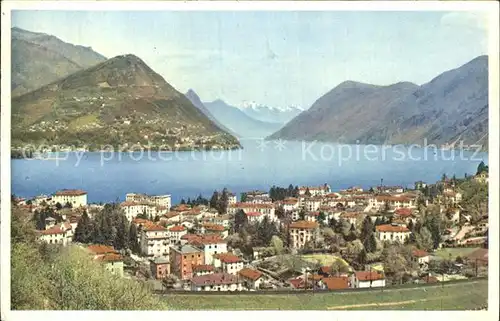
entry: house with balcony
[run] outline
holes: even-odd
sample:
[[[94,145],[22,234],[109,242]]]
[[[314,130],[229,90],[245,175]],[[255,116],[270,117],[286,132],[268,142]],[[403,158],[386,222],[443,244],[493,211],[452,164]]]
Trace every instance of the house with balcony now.
[[[159,257],[168,257],[169,251],[169,247],[170,243],[169,234],[167,229],[159,225],[152,223],[147,223],[142,226],[140,233],[140,242],[141,254],[150,258]]]
[[[310,242],[314,241],[317,236],[319,225],[317,222],[303,221],[305,220],[299,221],[293,222],[289,225],[289,230],[291,241],[291,247],[297,249],[303,248],[306,242]]]
[[[197,248],[187,244],[185,245],[179,245],[170,247],[170,263],[171,273],[177,276],[182,280],[190,280],[193,276],[193,266],[205,265],[204,255],[203,251]]]
[[[396,242],[403,244],[410,237],[411,231],[407,227],[396,224],[385,224],[376,226],[376,234],[377,238],[381,241]]]
[[[244,264],[241,258],[232,253],[222,253],[213,255],[214,261],[214,267],[219,268],[224,272],[229,274],[236,275],[242,269]]]
[[[242,283],[237,276],[231,274],[223,273],[217,273],[213,274],[209,274],[205,275],[195,276],[191,279],[191,291],[242,291],[243,289]]]

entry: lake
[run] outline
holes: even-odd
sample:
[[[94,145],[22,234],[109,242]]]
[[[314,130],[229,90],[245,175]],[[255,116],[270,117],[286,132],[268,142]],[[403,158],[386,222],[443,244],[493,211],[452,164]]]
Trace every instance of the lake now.
[[[440,179],[443,173],[463,177],[465,173],[474,174],[480,161],[487,163],[488,154],[471,151],[438,150],[427,147],[343,145],[322,143],[273,141],[264,143],[260,140],[243,140],[243,150],[223,151],[172,152],[114,152],[62,153],[49,160],[19,159],[12,160],[12,194],[23,197],[31,197],[41,194],[51,194],[60,189],[82,189],[88,191],[88,202],[108,202],[125,199],[125,193],[171,194],[173,203],[179,202],[181,198],[195,197],[201,194],[209,198],[214,190],[226,187],[237,195],[244,191],[256,189],[268,190],[270,186],[307,185],[317,185],[328,183],[334,191],[356,185],[366,188],[380,184],[383,178],[383,185],[397,185],[413,187],[416,180],[432,183]]]

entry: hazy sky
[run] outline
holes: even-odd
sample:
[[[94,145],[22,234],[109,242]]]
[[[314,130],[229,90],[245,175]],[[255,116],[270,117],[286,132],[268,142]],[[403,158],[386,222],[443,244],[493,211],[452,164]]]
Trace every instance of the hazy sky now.
[[[132,53],[140,57],[179,91],[185,92],[192,87],[205,102],[220,98],[236,106],[246,99],[276,107],[298,105],[307,108],[322,95],[343,81],[352,80],[383,85],[405,80],[423,84],[443,71],[458,67],[479,55],[487,53],[487,34],[483,16],[475,13],[426,12],[185,12],[47,11],[13,11],[11,24],[27,30],[52,34],[67,42],[88,46],[109,58],[121,54]]]

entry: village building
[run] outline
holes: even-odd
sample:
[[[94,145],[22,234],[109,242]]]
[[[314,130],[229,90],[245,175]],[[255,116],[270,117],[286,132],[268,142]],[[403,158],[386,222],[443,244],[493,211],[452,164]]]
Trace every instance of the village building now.
[[[295,210],[299,208],[299,200],[296,198],[291,197],[284,199],[280,204],[283,208],[285,212],[290,212]]]
[[[203,234],[214,234],[218,235],[222,238],[226,238],[227,237],[229,233],[227,229],[224,226],[211,223],[205,223],[201,225],[200,232]]]
[[[39,240],[48,244],[59,244],[65,246],[72,242],[73,231],[71,225],[68,223],[62,223],[55,225],[46,225],[46,229],[41,231],[37,231],[39,236]]]
[[[73,207],[87,206],[87,192],[82,190],[72,189],[65,189],[63,190],[57,191],[54,195],[51,200],[53,205],[58,203],[64,206],[68,203]]]
[[[318,222],[298,221],[289,224],[289,231],[291,239],[291,247],[296,249],[303,248],[306,242],[314,241],[319,227]]]
[[[429,263],[430,259],[429,253],[423,250],[416,249],[412,251],[412,260],[417,263],[421,266],[427,265]]]
[[[148,217],[152,219],[157,215],[157,206],[152,203],[143,201],[141,202],[135,202],[128,201],[120,203],[120,206],[123,210],[127,219],[131,221],[135,218],[140,214],[144,214]]]
[[[357,212],[343,212],[339,217],[344,220],[350,224],[356,225],[364,220],[365,215],[363,213]]]
[[[196,265],[192,267],[193,271],[193,276],[200,276],[204,275],[213,274],[215,269],[213,265],[205,264],[203,265]]]
[[[170,245],[176,245],[180,243],[182,236],[183,236],[188,233],[187,232],[187,228],[182,225],[178,225],[171,227],[168,229],[169,241]]]
[[[255,223],[263,221],[264,215],[259,212],[252,212],[248,211],[250,212],[245,212],[245,214],[249,223]]]
[[[258,290],[263,280],[263,273],[257,270],[249,268],[242,268],[238,273],[242,282],[244,287],[251,290]]]
[[[349,277],[345,276],[340,276],[342,277],[323,277],[321,280],[320,284],[321,288],[326,289],[331,291],[334,290],[342,290],[350,288],[350,282]]]
[[[207,234],[193,237],[188,241],[189,244],[194,246],[202,250],[203,250],[205,259],[205,264],[213,264],[214,260],[213,256],[217,254],[223,253],[227,253],[227,242],[220,237],[220,236],[216,234],[211,235]]]
[[[150,259],[150,266],[153,278],[158,279],[163,279],[170,274],[170,262],[168,258],[166,257],[157,257]]]
[[[101,262],[106,270],[115,275],[122,277],[124,276],[124,272],[123,268],[124,268],[123,258],[113,247],[104,245],[97,244],[95,245],[91,245],[87,246],[87,249],[94,260]]]
[[[406,196],[399,196],[381,195],[378,196],[374,196],[369,198],[369,204],[374,210],[378,210],[383,209],[386,204],[391,208],[396,208],[405,207],[416,208],[416,199]]]
[[[443,193],[443,197],[445,202],[447,203],[454,204],[458,204],[462,199],[462,194],[459,192],[458,192],[451,190],[445,190]]]
[[[237,202],[237,198],[235,194],[233,193],[229,193],[228,196],[228,204],[235,204]]]
[[[306,198],[304,201],[304,209],[307,211],[317,211],[321,205],[322,201],[321,197],[309,197],[311,198]]]
[[[385,287],[385,277],[382,272],[374,271],[360,271],[352,274],[350,283],[352,288],[366,288],[381,287]]]
[[[214,261],[214,266],[217,268],[221,268],[223,272],[235,275],[243,268],[243,260],[239,257],[232,253],[220,253],[213,255]]]
[[[258,204],[246,202],[244,203],[239,202],[241,203],[230,204],[228,207],[228,214],[236,214],[239,210],[243,210],[245,213],[252,212],[258,212],[268,217],[270,221],[276,221],[274,204]]]
[[[140,202],[152,203],[158,206],[163,206],[170,210],[171,206],[171,195],[166,194],[164,195],[151,195],[141,194],[131,193],[127,193],[126,196],[126,201],[129,202],[142,203]]]
[[[241,282],[235,275],[224,273],[217,273],[215,274],[210,274],[206,275],[196,276],[191,279],[191,290],[194,291],[240,291],[244,289]]]
[[[395,224],[386,224],[382,225],[376,226],[376,230],[377,238],[382,241],[387,241],[392,242],[397,241],[403,244],[409,237],[411,233],[409,229],[406,227]]]
[[[329,185],[327,184],[322,185],[324,186],[313,187],[315,186],[309,186],[311,187],[304,186],[299,188],[299,195],[306,195],[306,194],[308,190],[312,197],[313,196],[322,196],[331,193],[331,189]]]
[[[198,265],[205,265],[204,255],[203,251],[197,248],[190,245],[179,245],[170,247],[170,263],[171,273],[177,276],[182,280],[187,280],[193,278],[193,272],[192,267]]]
[[[489,179],[488,176],[488,171],[482,171],[482,172],[474,176],[474,180],[483,184],[488,184]]]
[[[231,219],[230,215],[221,215],[219,216],[215,216],[210,220],[215,224],[220,225],[224,227],[225,228],[229,228],[230,226]]]
[[[312,212],[306,212],[304,216],[304,220],[311,222],[318,222],[318,220],[320,213],[319,211],[314,211]]]
[[[407,225],[411,220],[414,224],[416,220],[414,215],[413,213],[413,209],[409,208],[398,208],[394,210],[394,219],[397,220],[401,220],[405,222]]]
[[[169,253],[169,239],[168,230],[161,226],[150,222],[143,225],[140,234],[140,243],[141,253],[145,256],[150,257],[160,257],[162,256],[167,257]]]

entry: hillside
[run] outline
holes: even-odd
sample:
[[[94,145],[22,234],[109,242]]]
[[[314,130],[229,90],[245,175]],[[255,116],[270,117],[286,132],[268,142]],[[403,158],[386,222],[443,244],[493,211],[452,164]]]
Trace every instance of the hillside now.
[[[488,122],[488,79],[487,56],[481,56],[458,68],[441,74],[429,82],[421,86],[405,82],[395,84],[388,86],[377,86],[349,81],[342,83],[320,98],[306,111],[296,117],[280,130],[269,137],[269,139],[309,140],[332,141],[344,143],[379,144],[414,143],[423,144],[425,138],[429,143],[442,144],[451,143],[462,138],[465,144],[472,144],[480,140],[487,144]]]
[[[65,144],[80,147],[87,144],[92,150],[107,144],[115,146],[139,144],[146,147],[150,141],[153,149],[165,144],[172,148],[233,148],[240,147],[237,139],[221,130],[190,102],[186,97],[171,86],[139,58],[133,55],[123,55],[108,60],[95,66],[72,74],[62,79],[12,100],[12,146],[28,143],[43,143],[51,145]]]
[[[52,82],[75,72],[95,65],[101,62],[105,61],[105,57],[94,51],[91,48],[67,43],[51,35],[27,31],[19,28],[11,28],[12,72],[11,87],[13,96],[17,96],[41,87]]]
[[[279,123],[275,123],[263,122],[252,118],[236,107],[227,104],[221,100],[217,100],[212,102],[205,102],[204,104],[213,116],[221,123],[242,138],[263,138],[279,129],[283,125]]]
[[[195,91],[191,89],[189,89],[186,93],[185,95],[191,102],[194,106],[198,108],[198,109],[221,129],[233,135],[235,135],[233,132],[219,122],[210,112],[205,106]]]

